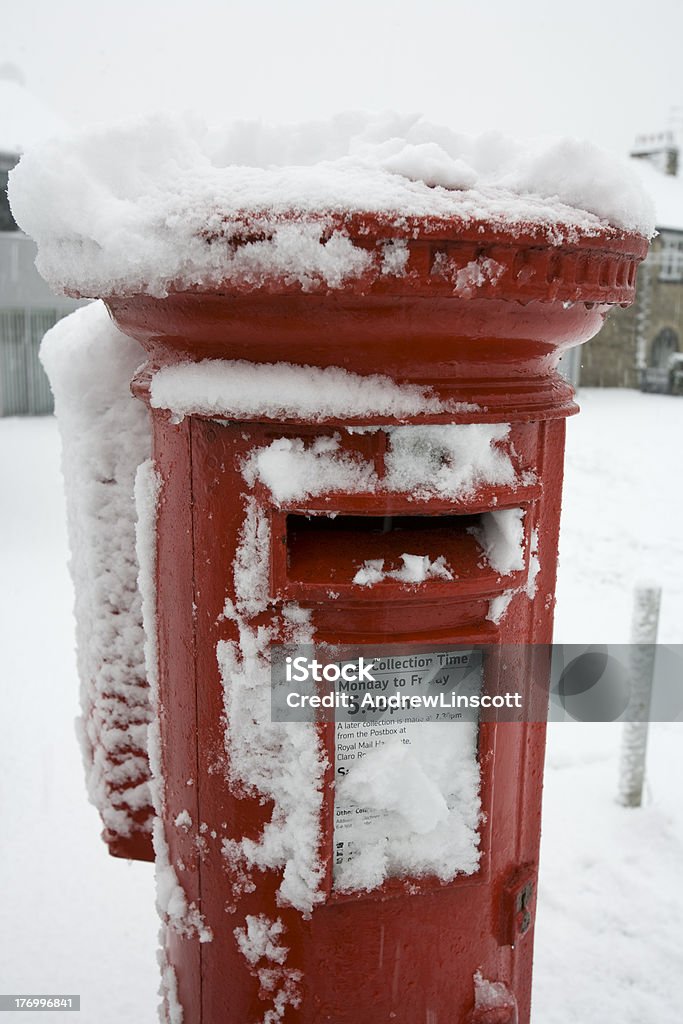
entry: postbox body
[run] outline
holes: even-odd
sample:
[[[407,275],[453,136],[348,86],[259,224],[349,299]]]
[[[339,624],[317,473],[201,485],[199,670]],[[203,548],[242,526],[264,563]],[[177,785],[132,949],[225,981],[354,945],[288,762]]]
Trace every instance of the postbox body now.
[[[145,346],[150,361],[134,387],[153,407],[153,459],[159,493],[155,522],[155,628],[157,643],[163,865],[185,899],[181,919],[168,912],[164,964],[168,1019],[180,1004],[185,1024],[307,1023],[524,1024],[529,1018],[545,726],[538,721],[480,722],[476,735],[478,857],[475,865],[445,875],[389,868],[376,885],[355,888],[338,884],[334,807],[339,789],[339,725],[294,723],[260,741],[249,722],[250,685],[265,685],[269,646],[280,641],[354,645],[371,653],[387,643],[422,651],[439,645],[516,644],[518,661],[505,672],[524,680],[532,645],[551,642],[566,416],[575,411],[571,391],[553,368],[564,346],[586,340],[598,329],[610,301],[629,301],[643,245],[634,239],[558,252],[534,239],[483,243],[424,233],[408,242],[410,274],[400,282],[374,281],[337,293],[305,295],[281,282],[256,292],[111,299],[108,304],[116,323]],[[242,372],[247,359],[268,390],[272,366],[340,368],[361,378],[381,373],[399,388],[420,387],[434,402],[413,411],[299,412],[271,403],[235,414],[234,403],[170,411],[154,398],[153,376],[168,367],[205,365],[214,360],[216,375]],[[301,781],[301,852],[282,818],[299,810],[271,771],[274,757],[305,734],[296,763]],[[472,294],[433,271],[455,257],[460,265],[493,257],[503,271]],[[485,545],[490,515],[506,515],[519,526],[517,561],[500,566]],[[449,567],[412,583],[397,572],[406,552]],[[383,560],[389,572],[369,585],[359,581],[359,569]],[[490,659],[486,685],[495,690],[500,666]],[[317,817],[313,848],[306,828]],[[460,485],[447,481],[454,468],[461,472]]]

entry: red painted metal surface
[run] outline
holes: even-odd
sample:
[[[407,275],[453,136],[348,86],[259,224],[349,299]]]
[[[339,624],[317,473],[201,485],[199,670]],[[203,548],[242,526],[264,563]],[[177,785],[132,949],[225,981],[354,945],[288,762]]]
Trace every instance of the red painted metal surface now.
[[[152,838],[149,832],[137,832],[128,837],[123,837],[112,833],[106,829],[102,833],[102,837],[107,845],[109,854],[117,858],[147,862],[154,862],[154,852]],[[147,752],[143,749],[141,756],[146,758]]]
[[[519,644],[518,679],[528,671],[524,645],[551,641],[562,479],[565,417],[575,411],[571,391],[554,369],[563,348],[586,340],[597,331],[610,302],[629,303],[645,242],[611,233],[556,249],[535,236],[513,239],[445,225],[411,225],[409,273],[405,279],[359,282],[340,292],[306,294],[277,280],[257,291],[111,298],[107,305],[120,328],[144,343],[151,361],[135,385],[142,398],[151,369],[185,360],[220,358],[330,365],[429,385],[445,397],[478,404],[478,408],[408,422],[508,422],[518,468],[536,476],[521,488],[488,486],[459,501],[402,494],[333,494],[276,508],[265,489],[245,483],[240,463],[254,449],[282,436],[307,438],[334,433],[343,423],[265,422],[217,422],[197,415],[175,425],[163,410],[154,413],[154,456],[164,483],[158,521],[157,597],[165,836],[188,899],[196,902],[213,934],[211,943],[169,932],[166,954],[176,973],[185,1024],[252,1024],[263,1019],[291,1024],[479,1024],[529,1021],[534,913],[541,819],[544,724],[483,723],[478,734],[484,821],[480,870],[446,885],[434,879],[394,879],[372,893],[338,894],[331,887],[333,772],[327,772],[323,805],[321,855],[328,868],[326,896],[309,917],[277,903],[278,871],[255,872],[252,891],[221,856],[222,841],[260,834],[273,809],[227,783],[222,688],[215,649],[219,640],[240,640],[235,624],[223,615],[226,599],[235,599],[231,573],[248,495],[254,497],[271,520],[271,610],[258,618],[266,625],[289,600],[311,609],[317,639],[334,643],[467,643],[496,641]],[[465,567],[461,580],[425,582],[417,591],[390,580],[369,590],[352,586],[350,568],[354,552],[372,558],[378,540],[346,519],[326,540],[289,517],[319,511],[358,515],[463,516],[462,529],[450,518],[448,540],[436,525],[434,554],[450,543]],[[499,627],[487,619],[489,601],[516,583],[478,566],[466,517],[505,507],[524,507],[527,567],[531,532],[537,530],[540,569],[533,598],[517,592]],[[287,967],[301,972],[301,1003],[264,1018],[273,1005],[234,939],[248,914],[281,918],[286,927]],[[504,266],[505,274],[474,297],[455,293],[452,280],[433,271],[447,259],[469,260],[486,253]],[[476,973],[509,989],[511,1003],[493,1009],[475,1005]],[[364,451],[381,469],[386,433],[341,434],[343,447]],[[376,219],[356,224],[358,238],[369,248],[387,240]],[[188,809],[195,829],[186,831],[173,824]],[[324,744],[333,753],[333,726],[320,726]],[[332,584],[339,598],[326,596]]]

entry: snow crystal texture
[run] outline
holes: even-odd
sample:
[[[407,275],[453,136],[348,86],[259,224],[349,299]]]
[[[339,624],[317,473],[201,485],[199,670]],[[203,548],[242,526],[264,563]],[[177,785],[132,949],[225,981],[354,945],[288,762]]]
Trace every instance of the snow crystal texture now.
[[[55,325],[44,337],[40,355],[51,382],[62,441],[62,466],[66,490],[72,577],[75,591],[75,609],[82,715],[79,725],[89,795],[110,834],[127,837],[138,830],[151,831],[151,801],[147,752],[147,728],[152,718],[144,659],[144,639],[135,544],[134,478],[138,465],[150,455],[148,411],[130,393],[129,381],[144,355],[138,344],[115,329],[101,302],[78,309]]]

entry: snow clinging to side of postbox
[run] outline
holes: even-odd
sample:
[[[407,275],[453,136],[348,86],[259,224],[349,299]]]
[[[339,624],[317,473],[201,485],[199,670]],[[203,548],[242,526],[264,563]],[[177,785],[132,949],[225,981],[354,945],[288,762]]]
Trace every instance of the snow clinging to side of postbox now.
[[[211,941],[212,935],[195,903],[188,899],[170,855],[168,844],[161,822],[167,807],[161,752],[160,722],[165,710],[161,700],[159,688],[159,665],[156,576],[157,568],[157,523],[163,483],[153,459],[147,459],[138,467],[135,479],[134,494],[137,517],[136,526],[136,551],[139,568],[138,579],[145,636],[144,657],[153,715],[148,729],[147,745],[150,773],[150,790],[156,816],[154,821],[153,836],[157,909],[161,920],[161,937],[160,946],[163,951],[165,930],[169,928],[186,937],[197,935],[201,943]],[[189,816],[176,818],[176,824],[181,827],[187,822]],[[162,973],[167,977],[172,968],[166,964]]]
[[[174,289],[232,283],[255,289],[274,276],[305,290],[338,289],[363,278],[400,277],[409,272],[401,241],[410,218],[487,224],[513,233],[538,228],[551,244],[605,232],[608,227],[651,235],[654,229],[652,205],[632,168],[597,147],[576,140],[551,138],[521,142],[493,132],[473,138],[415,116],[350,114],[322,122],[284,126],[242,122],[210,130],[197,118],[158,115],[115,128],[94,128],[30,149],[10,176],[10,198],[15,219],[39,244],[38,268],[54,288],[91,296],[145,292],[160,296]],[[489,256],[452,267],[444,254],[434,271],[452,278],[453,287],[471,295],[503,271]],[[358,211],[380,215],[397,228],[378,249],[368,248],[349,235],[346,220]]]
[[[271,997],[273,1004],[272,1009],[267,1011],[263,1019],[265,1024],[276,1024],[281,1020],[287,1006],[297,1007],[301,1004],[303,975],[301,971],[285,966],[289,951],[282,941],[286,929],[281,919],[270,920],[264,914],[259,915],[247,915],[244,927],[236,928],[234,933],[239,949],[259,983],[261,991]]]
[[[130,395],[130,378],[145,357],[142,348],[116,328],[99,301],[76,311],[48,330],[41,348],[41,359],[50,378],[62,442],[62,466],[66,492],[72,579],[74,583],[78,665],[82,714],[79,725],[89,795],[100,814],[113,846],[152,830],[152,816],[147,757],[147,728],[152,716],[144,657],[144,641],[135,544],[134,478],[138,465],[150,454],[151,438],[148,411]]]
[[[282,900],[307,914],[322,897],[320,890],[323,868],[319,857],[321,790],[325,761],[314,724],[276,723],[271,720],[269,644],[279,636],[291,642],[307,643],[312,640],[310,613],[291,604],[282,607],[279,617],[268,625],[257,625],[253,620],[274,604],[269,590],[269,529],[266,516],[252,497],[247,497],[237,554],[232,569],[232,584],[235,600],[227,599],[223,615],[238,627],[239,641],[219,641],[216,652],[223,682],[229,781],[233,786],[273,802],[273,814],[258,838],[234,837],[223,841],[223,854],[240,886],[244,886],[245,872],[268,868],[282,870],[282,880],[279,890]],[[254,886],[253,877],[245,883]]]

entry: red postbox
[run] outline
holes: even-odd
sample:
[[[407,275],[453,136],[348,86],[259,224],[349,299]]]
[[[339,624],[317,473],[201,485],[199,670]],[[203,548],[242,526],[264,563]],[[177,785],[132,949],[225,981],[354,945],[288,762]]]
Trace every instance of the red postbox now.
[[[513,235],[487,225],[355,216],[336,225],[366,254],[400,251],[400,274],[376,268],[333,290],[276,276],[243,286],[108,298],[108,308],[119,329],[141,342],[149,357],[133,388],[153,410],[153,463],[139,482],[147,547],[147,625],[157,638],[161,825],[157,845],[161,908],[167,923],[163,965],[167,1020],[188,1024],[323,1023],[523,1024],[529,1020],[533,929],[540,832],[544,724],[481,722],[474,737],[476,816],[461,826],[477,837],[452,863],[425,870],[423,855],[397,856],[401,835],[354,888],[343,847],[341,765],[340,725],[270,722],[268,661],[272,643],[295,642],[423,650],[442,644],[541,644],[551,642],[566,417],[576,411],[571,390],[555,370],[561,351],[594,335],[610,305],[630,303],[645,240],[606,229],[601,235],[548,238],[541,228]],[[512,538],[502,559],[494,541],[497,532]]]

